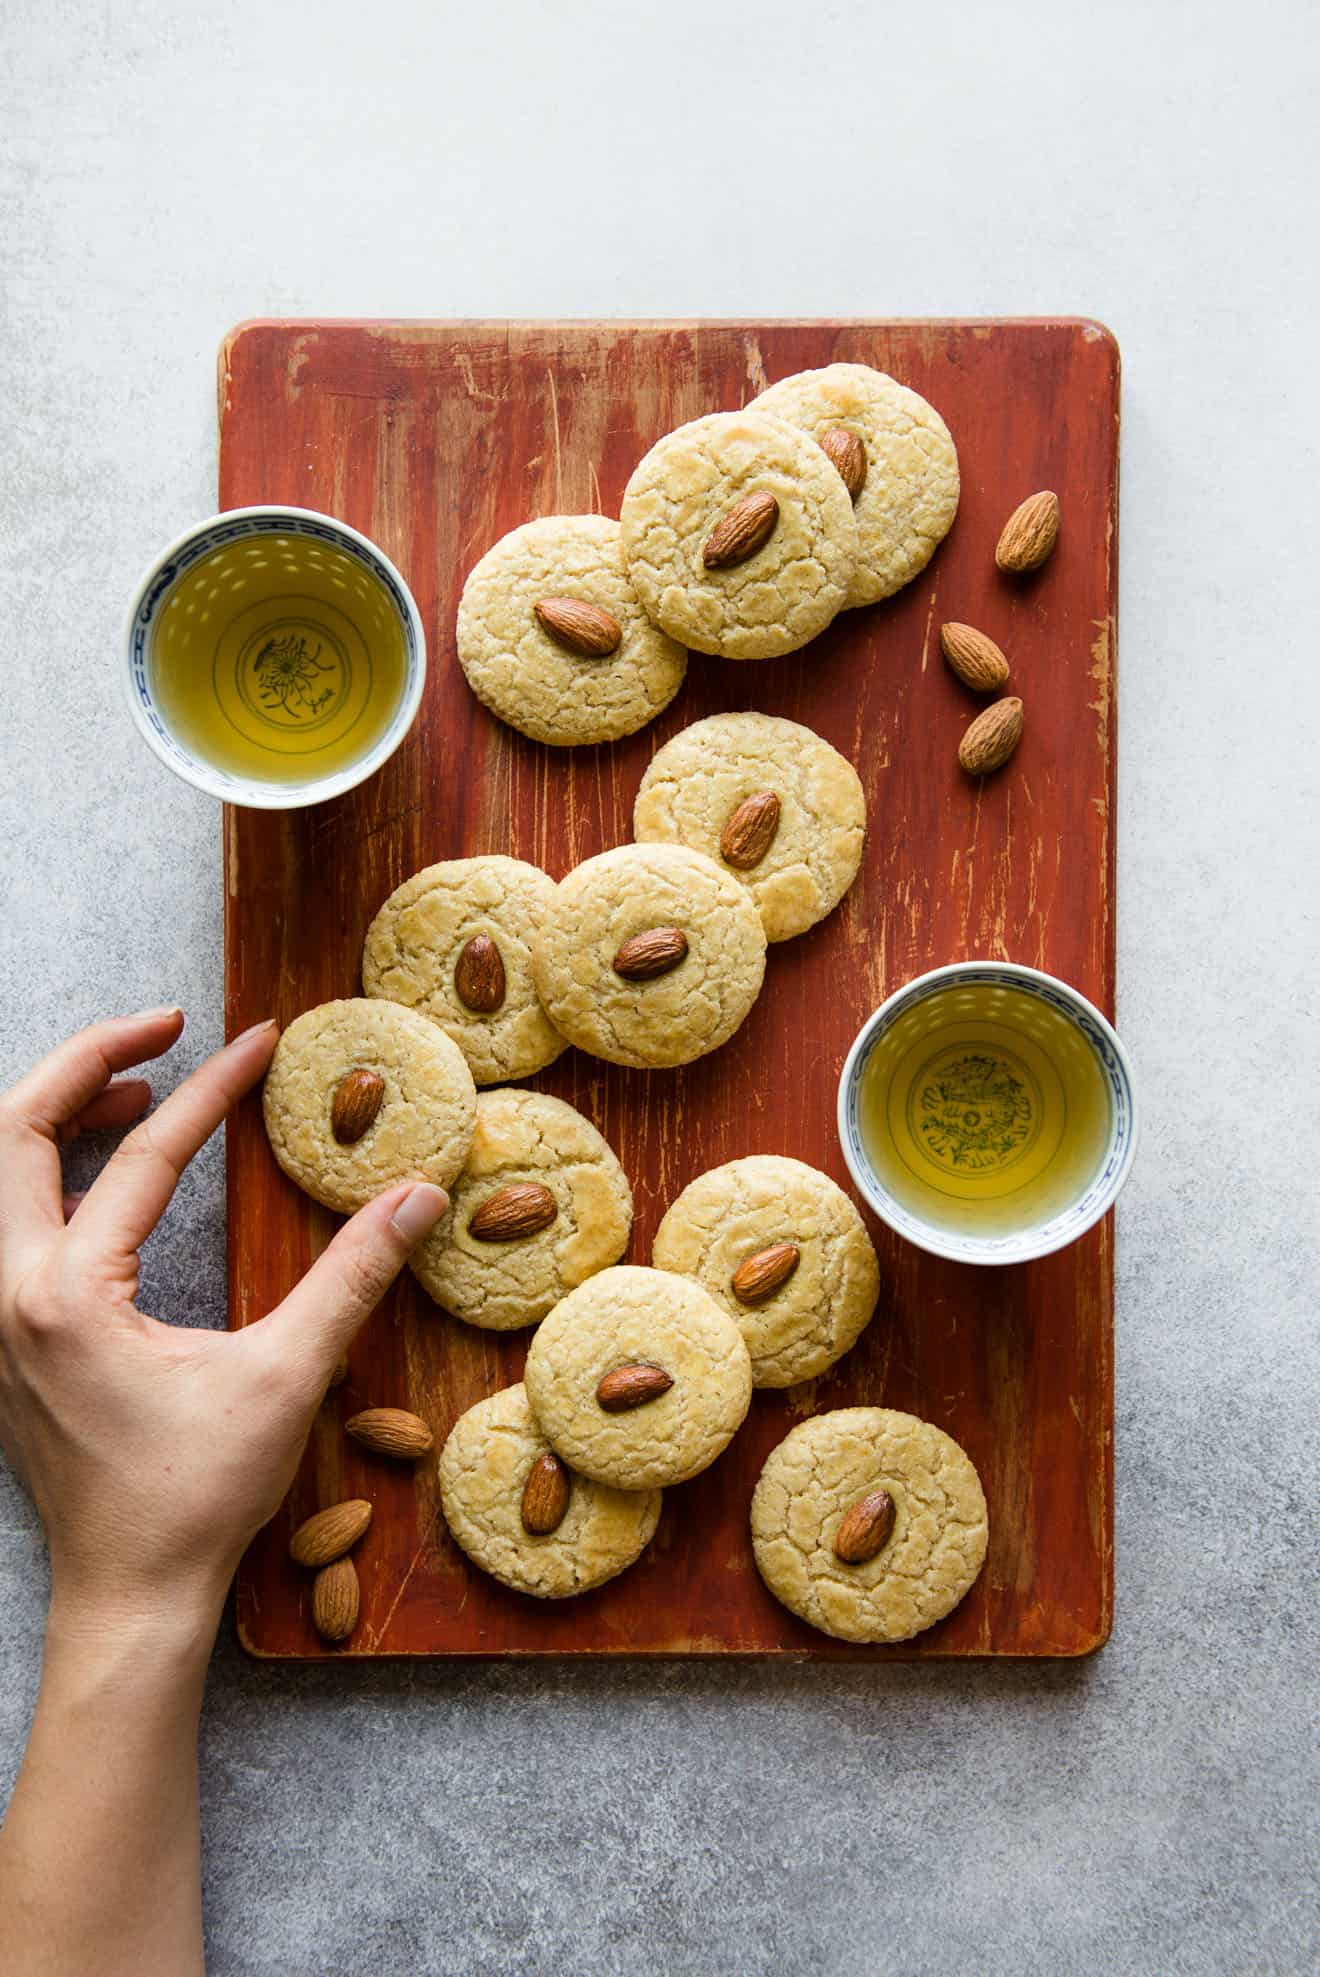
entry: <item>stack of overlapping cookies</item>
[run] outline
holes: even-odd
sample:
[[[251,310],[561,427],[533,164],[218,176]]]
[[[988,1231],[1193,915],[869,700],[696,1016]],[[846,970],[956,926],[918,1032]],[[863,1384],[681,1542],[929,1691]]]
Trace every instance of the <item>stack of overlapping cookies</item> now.
[[[510,1085],[547,1067],[568,1045],[637,1069],[685,1064],[726,1042],[762,989],[767,945],[804,933],[838,904],[861,863],[866,808],[857,771],[832,746],[800,724],[750,712],[715,716],[684,729],[654,756],[636,795],[633,842],[587,860],[557,884],[534,866],[498,855],[437,863],[386,899],[366,935],[362,998],[325,1004],[294,1021],[283,1035],[265,1087],[266,1128],[281,1166],[318,1201],[348,1213],[401,1177],[426,1178],[451,1189],[451,1208],[411,1263],[428,1295],[462,1322],[503,1331],[536,1324],[523,1382],[484,1399],[453,1426],[440,1458],[441,1501],[453,1536],[476,1563],[519,1591],[555,1598],[598,1586],[633,1562],[655,1533],[664,1488],[695,1477],[722,1453],[746,1416],[754,1387],[784,1387],[822,1374],[853,1345],[877,1306],[879,1266],[858,1209],[826,1175],[780,1154],[754,1154],[697,1177],[672,1203],[655,1237],[652,1268],[621,1265],[633,1224],[631,1186],[594,1124],[556,1097]],[[458,612],[458,654],[475,692],[503,719],[542,742],[573,746],[634,733],[678,693],[690,650],[752,660],[802,647],[841,609],[888,596],[922,569],[952,522],[958,499],[957,455],[942,419],[917,395],[865,366],[840,365],[780,382],[744,411],[700,419],[659,441],[630,480],[619,524],[597,516],[541,518],[499,541],[471,572]],[[812,1625],[851,1641],[903,1640],[948,1613],[979,1572],[986,1546],[985,1502],[971,1461],[940,1429],[894,1410],[855,1407],[807,1419],[769,1456],[750,1509],[754,1553],[769,1590]]]

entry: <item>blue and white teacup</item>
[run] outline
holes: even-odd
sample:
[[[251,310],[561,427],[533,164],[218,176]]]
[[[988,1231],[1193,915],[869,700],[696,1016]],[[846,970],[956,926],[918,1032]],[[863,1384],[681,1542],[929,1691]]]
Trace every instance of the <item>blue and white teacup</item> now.
[[[125,634],[126,684],[131,715],[152,752],[184,781],[231,804],[269,810],[313,805],[349,790],[373,774],[396,751],[417,715],[426,676],[426,645],[420,614],[404,578],[382,550],[351,526],[313,511],[280,505],[234,509],[191,527],[151,563],[134,595]]]
[[[858,1189],[877,1215],[900,1235],[936,1256],[979,1264],[1019,1263],[1047,1255],[1076,1240],[1110,1209],[1131,1172],[1139,1135],[1132,1065],[1113,1027],[1080,992],[1046,973],[1018,964],[971,961],[938,968],[897,989],[864,1024],[846,1058],[838,1088],[838,1128],[847,1164]]]

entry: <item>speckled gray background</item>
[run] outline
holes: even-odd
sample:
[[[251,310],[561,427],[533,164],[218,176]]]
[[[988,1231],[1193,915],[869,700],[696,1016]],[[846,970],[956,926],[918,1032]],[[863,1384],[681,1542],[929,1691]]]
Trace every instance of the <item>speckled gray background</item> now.
[[[119,617],[140,564],[181,525],[214,506],[212,358],[222,330],[246,314],[570,315],[1096,313],[1115,327],[1124,352],[1119,1018],[1142,1071],[1148,1130],[1119,1237],[1116,1635],[1091,1665],[999,1668],[505,1667],[281,1673],[219,1648],[204,1733],[206,1876],[212,1968],[218,1977],[456,1977],[937,1973],[1298,1973],[1313,1968],[1311,1703],[1314,1697],[1317,1071],[1316,541],[1320,539],[1315,266],[1317,19],[1309,4],[1027,4],[942,9],[675,0],[665,9],[230,0],[223,10],[51,0],[0,20],[2,680],[4,733],[0,1075],[95,1014],[179,997],[191,1017],[171,1078],[220,1037],[219,817],[139,748],[116,697]],[[0,1472],[0,1791],[10,1784],[36,1687],[45,1579],[39,1534],[12,1480]],[[222,1171],[213,1146],[148,1251],[144,1302],[211,1324],[222,1319]]]

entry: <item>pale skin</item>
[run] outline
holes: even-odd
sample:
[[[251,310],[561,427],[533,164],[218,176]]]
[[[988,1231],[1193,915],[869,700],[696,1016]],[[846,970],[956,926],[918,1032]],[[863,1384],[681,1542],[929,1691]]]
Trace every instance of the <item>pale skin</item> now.
[[[51,1597],[40,1691],[29,1743],[0,1835],[0,1968],[10,1977],[61,1977],[94,1969],[100,1977],[196,1977],[203,1972],[196,1736],[205,1672],[227,1589],[247,1541],[280,1507],[334,1366],[411,1251],[448,1205],[442,1189],[402,1182],[358,1213],[275,1311],[234,1335],[169,1326],[137,1311],[138,1249],[166,1209],[180,1173],[234,1105],[264,1074],[278,1036],[275,1024],[259,1025],[210,1058],[147,1117],[152,1091],[143,1079],[116,1075],[167,1052],[184,1027],[177,1008],[104,1021],[68,1040],[0,1098],[0,1446],[31,1494],[44,1526],[51,1558]],[[83,1130],[132,1126],[84,1198],[62,1196],[59,1148]]]

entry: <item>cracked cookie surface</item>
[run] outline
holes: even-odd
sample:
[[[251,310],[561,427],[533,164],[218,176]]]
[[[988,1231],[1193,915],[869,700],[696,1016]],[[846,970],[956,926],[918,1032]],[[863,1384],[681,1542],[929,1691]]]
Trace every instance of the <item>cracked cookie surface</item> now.
[[[712,414],[686,424],[659,440],[633,472],[621,505],[623,550],[628,572],[647,612],[672,637],[692,649],[744,661],[797,650],[826,626],[847,601],[858,551],[858,532],[850,498],[830,460],[799,425],[747,411]],[[713,530],[741,500],[764,492],[778,502],[778,521],[765,543],[743,562],[707,569],[702,554]]]
[[[512,531],[486,552],[467,577],[457,613],[457,655],[473,691],[498,717],[534,739],[559,747],[614,740],[637,731],[667,706],[681,687],[687,666],[687,652],[648,617],[624,569],[619,523],[599,515],[541,517]],[[538,601],[562,596],[597,606],[613,617],[623,636],[614,652],[586,657],[568,649],[541,625],[534,610]]]
[[[851,1348],[873,1315],[879,1293],[879,1269],[875,1252],[856,1206],[826,1174],[790,1157],[759,1155],[730,1162],[696,1177],[671,1205],[655,1234],[653,1266],[696,1279],[737,1323],[751,1356],[753,1383],[759,1387],[781,1388],[823,1373]],[[732,1289],[733,1274],[749,1259],[777,1244],[795,1245],[800,1255],[791,1275],[765,1301],[747,1304]]]
[[[399,1180],[415,1179],[447,1187],[464,1163],[474,1130],[476,1095],[471,1073],[458,1047],[433,1022],[399,1005],[366,998],[331,1000],[302,1014],[282,1032],[264,1083],[263,1112],[270,1144],[283,1171],[318,1202],[349,1215]],[[334,1095],[342,1079],[354,1069],[375,1073],[384,1081],[383,1101],[365,1133],[351,1145],[337,1142],[330,1123]]]
[[[840,363],[784,378],[752,401],[750,409],[784,419],[819,441],[839,426],[857,435],[866,449],[868,472],[853,505],[858,532],[858,554],[847,601],[849,607],[875,602],[896,592],[924,569],[951,526],[958,507],[960,484],[957,450],[944,420],[927,401],[886,374],[863,365]]]
[[[451,1189],[451,1208],[411,1256],[410,1268],[429,1295],[455,1317],[480,1328],[505,1331],[537,1323],[569,1291],[619,1259],[627,1247],[632,1221],[632,1191],[616,1156],[597,1129],[578,1110],[550,1095],[528,1091],[498,1090],[477,1096],[475,1129],[467,1163]],[[556,1202],[555,1221],[535,1233],[509,1241],[482,1241],[468,1231],[472,1216],[501,1189],[524,1182],[546,1187]]]
[[[747,1413],[752,1389],[750,1361],[738,1327],[699,1284],[664,1272],[635,1266],[617,1266],[598,1275],[565,1298],[542,1323],[529,1348],[525,1376],[529,1402],[552,1447],[572,1469],[622,1489],[644,1489],[682,1482],[704,1470],[726,1447]],[[600,1406],[596,1391],[604,1375],[633,1362],[662,1367],[672,1380],[669,1390],[633,1409],[611,1414]]]
[[[784,940],[803,932],[833,910],[856,876],[864,845],[866,810],[861,782],[851,763],[821,737],[799,723],[754,712],[715,715],[684,728],[658,751],[642,778],[634,810],[634,830],[638,841],[682,843],[722,864],[754,900],[770,942]],[[721,835],[739,805],[751,796],[772,790],[780,805],[777,829],[764,855],[752,869],[739,870],[722,861]]]
[[[531,1467],[550,1448],[528,1405],[524,1386],[518,1383],[479,1402],[455,1422],[438,1462],[442,1509],[453,1538],[476,1565],[513,1589],[542,1598],[566,1598],[597,1587],[631,1565],[653,1537],[663,1504],[660,1490],[624,1492],[574,1474],[567,1509],[556,1530],[539,1536],[527,1533],[521,1519],[522,1496]]]
[[[533,975],[540,998],[553,1025],[574,1044],[599,1057],[636,1068],[667,1067],[688,1062],[722,1045],[740,1025],[761,990],[765,961],[765,934],[755,906],[735,877],[702,854],[677,845],[625,845],[586,860],[560,882],[532,948]],[[678,927],[688,946],[678,965],[649,979],[629,980],[615,971],[614,959],[625,942],[651,929]]]
[[[531,976],[530,942],[554,895],[554,880],[533,865],[498,854],[436,863],[415,874],[389,895],[369,927],[362,957],[363,986],[369,996],[387,999],[416,1010],[439,1025],[462,1051],[478,1085],[528,1077],[554,1060],[567,1045],[545,1015]],[[504,980],[503,998],[497,1008],[485,1014],[468,1006],[458,992],[454,971],[468,942],[484,934],[498,947]]]
[[[768,1456],[752,1499],[751,1526],[756,1563],[769,1592],[810,1625],[837,1638],[860,1643],[909,1639],[947,1615],[967,1593],[982,1568],[988,1540],[987,1508],[977,1472],[963,1449],[935,1425],[894,1409],[858,1407],[817,1415],[793,1430]],[[845,1564],[834,1555],[834,1538],[845,1513],[862,1497],[882,1488],[896,1508],[892,1534],[876,1556],[860,1564]]]

